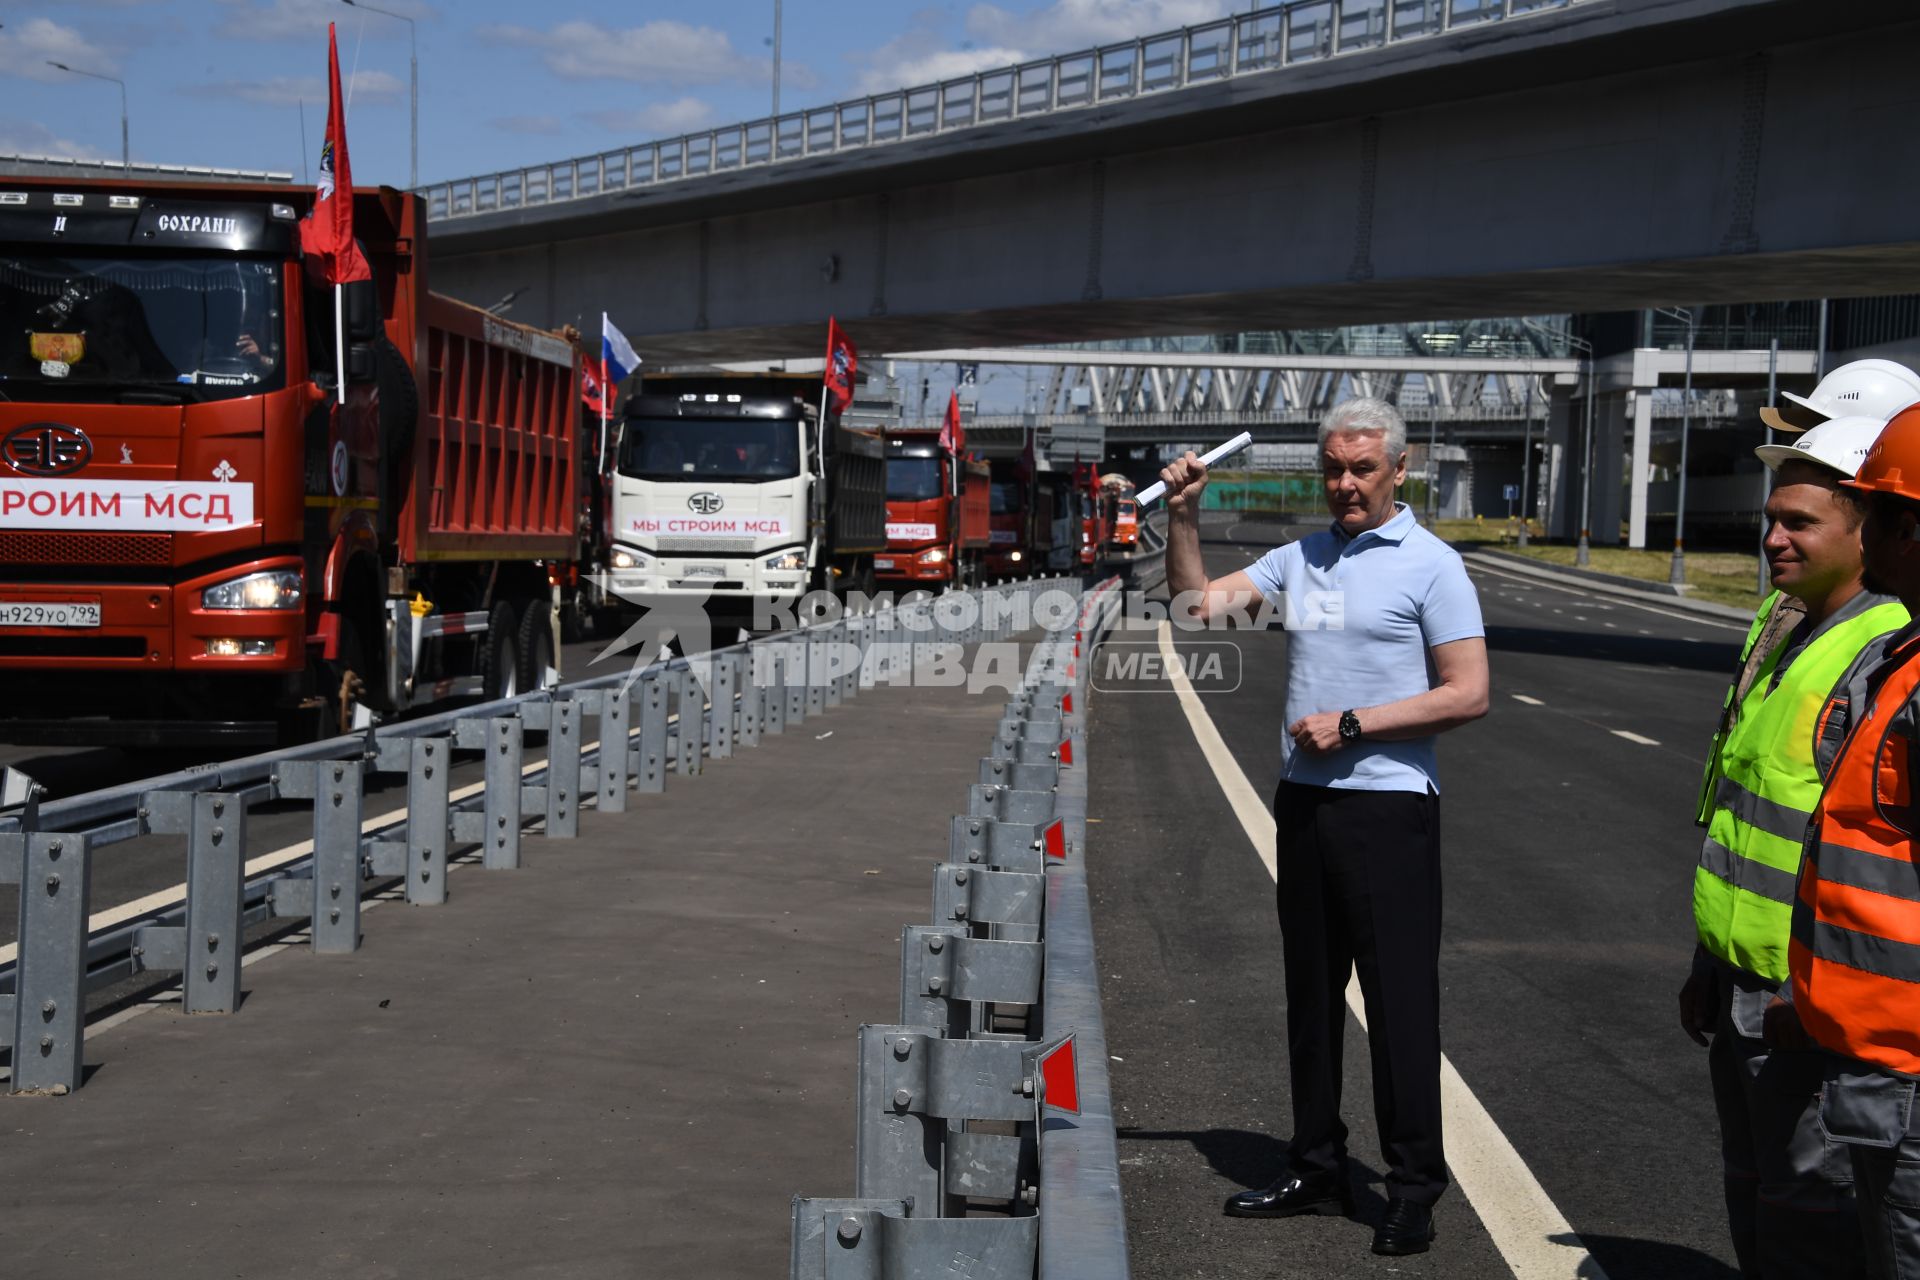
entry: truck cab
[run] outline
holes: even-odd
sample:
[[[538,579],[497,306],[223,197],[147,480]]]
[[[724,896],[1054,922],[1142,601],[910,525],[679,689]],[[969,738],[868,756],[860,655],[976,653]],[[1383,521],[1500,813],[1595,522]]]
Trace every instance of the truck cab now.
[[[703,375],[650,377],[629,400],[620,427],[610,480],[611,586],[619,601],[632,608],[688,603],[742,625],[765,609],[815,589],[872,590],[874,554],[885,547],[883,446],[879,437],[819,418],[820,377]]]
[[[915,584],[970,584],[978,574],[981,558],[989,542],[989,474],[987,466],[958,457],[940,446],[938,431],[893,431],[887,438],[887,552],[875,561],[877,579],[884,585]]]

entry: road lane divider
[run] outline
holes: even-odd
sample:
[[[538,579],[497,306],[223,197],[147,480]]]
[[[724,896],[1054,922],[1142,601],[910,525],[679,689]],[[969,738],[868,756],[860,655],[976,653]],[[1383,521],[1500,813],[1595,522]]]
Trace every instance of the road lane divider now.
[[[1442,1104],[1449,1168],[1517,1280],[1606,1280],[1606,1274],[1448,1058],[1442,1055]],[[1202,752],[1247,837],[1271,877],[1277,881],[1275,821],[1220,734],[1196,691],[1177,660],[1170,623],[1158,623],[1158,641],[1172,685]],[[1355,973],[1346,985],[1346,1003],[1360,1025],[1366,1027],[1364,1002]]]

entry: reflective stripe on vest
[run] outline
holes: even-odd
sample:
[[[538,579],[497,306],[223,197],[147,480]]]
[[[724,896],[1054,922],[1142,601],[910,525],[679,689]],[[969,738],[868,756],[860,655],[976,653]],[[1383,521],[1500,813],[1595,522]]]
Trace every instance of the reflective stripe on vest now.
[[[1915,637],[1889,655],[1870,703],[1855,715],[1854,724],[1831,771],[1817,814],[1793,913],[1790,964],[1796,1008],[1807,1031],[1825,1049],[1896,1072],[1920,1075],[1920,879],[1910,827],[1915,764],[1913,702],[1920,689],[1920,639]]]
[[[1828,709],[1857,654],[1875,638],[1906,623],[1908,614],[1898,603],[1872,603],[1877,597],[1860,597],[1818,629],[1782,673],[1778,669],[1791,644],[1784,639],[1762,663],[1721,743],[1708,828],[1695,874],[1693,900],[1697,936],[1705,951],[1728,964],[1777,984],[1788,977],[1788,941],[1795,887],[1805,838],[1821,791],[1818,742]]]

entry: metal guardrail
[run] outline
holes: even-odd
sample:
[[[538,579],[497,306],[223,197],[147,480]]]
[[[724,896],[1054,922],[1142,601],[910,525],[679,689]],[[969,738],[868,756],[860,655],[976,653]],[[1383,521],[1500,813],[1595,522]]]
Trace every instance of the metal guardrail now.
[[[20,886],[17,942],[0,971],[0,1048],[11,1048],[10,1092],[65,1094],[81,1085],[87,996],[143,974],[181,974],[183,1008],[190,1013],[231,1013],[238,1008],[245,931],[276,920],[307,921],[311,950],[343,954],[359,948],[362,896],[398,881],[408,903],[444,904],[447,866],[459,858],[493,869],[515,868],[529,823],[550,839],[577,837],[582,807],[623,813],[630,793],[662,792],[669,772],[686,776],[920,664],[939,647],[1003,638],[1022,613],[1018,599],[1062,585],[1057,579],[984,589],[968,610],[951,595],[839,619],[648,667],[379,727],[370,732],[144,780],[0,816],[0,882]],[[188,848],[184,895],[90,929],[90,867],[97,849],[154,835],[185,835]],[[273,801],[312,805],[312,839],[249,867],[248,810]],[[366,779],[380,773],[406,776],[406,803],[377,827],[365,817]],[[453,790],[451,775],[461,756],[484,759],[484,783]],[[530,733],[545,734],[545,760],[525,763]]]
[[[441,221],[567,201],[873,147],[1227,80],[1438,35],[1463,27],[1568,8],[1592,0],[1292,0],[1253,13],[965,76],[536,166],[512,169],[423,186],[430,220]]]
[[[899,1021],[859,1028],[854,1198],[794,1199],[790,1280],[853,1276],[883,1280],[953,1273],[980,1280],[1125,1280],[1129,1264],[1086,869],[1088,764],[1085,701],[1093,650],[1120,610],[1119,579],[1109,579],[1084,597],[1075,619],[1036,647],[1020,691],[1009,701],[962,814],[953,817],[947,858],[933,869],[933,923],[903,929]]]

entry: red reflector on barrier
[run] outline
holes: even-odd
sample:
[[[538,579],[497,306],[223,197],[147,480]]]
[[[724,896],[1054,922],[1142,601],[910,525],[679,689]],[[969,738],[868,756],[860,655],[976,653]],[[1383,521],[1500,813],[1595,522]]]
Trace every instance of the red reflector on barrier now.
[[[1076,673],[1076,664],[1070,662],[1067,667],[1066,674],[1070,679],[1075,677]]]
[[[1073,1036],[1069,1035],[1062,1043],[1042,1056],[1040,1064],[1044,1086],[1044,1103],[1048,1108],[1079,1114],[1077,1083],[1077,1064]]]
[[[1043,829],[1044,852],[1047,857],[1064,860],[1066,856],[1064,820],[1056,819]]]
[[[1063,739],[1059,745],[1059,763],[1065,766],[1071,766],[1073,762],[1072,739]]]
[[[1063,695],[1061,707],[1063,714],[1073,714],[1073,702],[1072,695],[1070,692]]]

